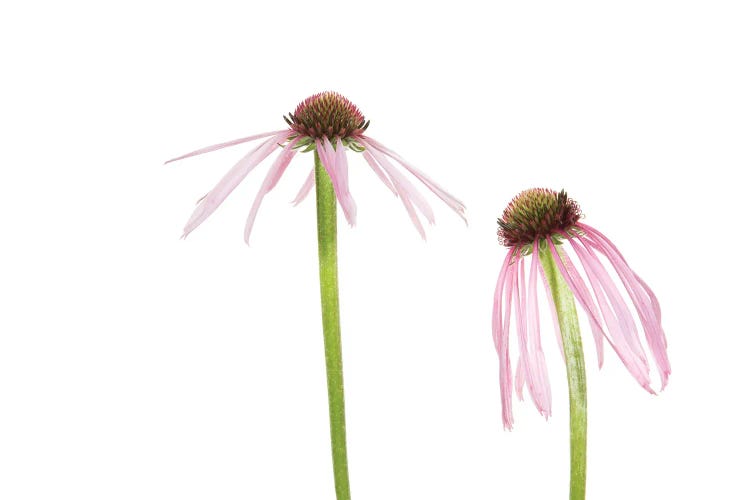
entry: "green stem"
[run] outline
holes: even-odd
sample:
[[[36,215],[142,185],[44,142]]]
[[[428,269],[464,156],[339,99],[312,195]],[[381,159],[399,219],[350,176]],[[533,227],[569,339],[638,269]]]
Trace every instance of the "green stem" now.
[[[329,404],[330,432],[336,496],[338,500],[350,500],[346,439],[344,393],[342,356],[339,311],[337,264],[337,205],[332,183],[316,151],[315,154],[315,179],[317,203],[318,241],[320,284],[325,356]]]
[[[573,295],[556,264],[549,248],[545,245],[540,251],[540,259],[551,290],[559,322],[566,365],[569,390],[570,426],[570,500],[585,500],[586,474],[587,410],[585,365],[578,319]]]

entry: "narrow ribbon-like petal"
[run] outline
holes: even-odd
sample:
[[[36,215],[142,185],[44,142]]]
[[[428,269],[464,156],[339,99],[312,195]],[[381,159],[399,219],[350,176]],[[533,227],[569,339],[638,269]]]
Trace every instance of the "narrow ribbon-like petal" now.
[[[529,378],[535,382],[529,385],[533,400],[540,413],[547,418],[551,415],[551,391],[545,357],[542,349],[540,332],[537,287],[537,275],[540,269],[538,250],[538,242],[534,241],[528,288],[528,298],[526,305],[529,347],[527,371]]]
[[[372,156],[368,151],[364,151],[363,156],[368,164],[378,177],[395,196],[398,196],[398,193],[392,183]]]
[[[323,165],[326,171],[331,179],[336,197],[349,224],[354,225],[356,218],[356,206],[351,196],[348,191],[348,185],[343,185],[343,181],[347,181],[349,179],[342,179],[337,162],[336,152],[326,136],[321,140],[316,138],[316,149]]]
[[[406,193],[400,184],[394,183],[394,187],[412,222],[419,233],[423,240],[426,240],[426,234],[407,192]],[[378,157],[374,157],[368,151],[362,152],[366,159],[369,157],[373,161],[378,158],[383,156],[378,151],[374,150],[372,151],[378,155]]]
[[[421,171],[407,162],[399,155],[371,137],[362,136],[360,142],[389,156],[398,162],[452,209],[468,224],[465,214],[465,207],[463,203],[445,190]]]
[[[283,140],[286,132],[271,137],[241,159],[198,204],[184,228],[183,239],[211,215],[226,198],[249,173],[278,147],[278,141]]]
[[[547,243],[550,247],[552,256],[565,281],[573,292],[573,295],[582,306],[589,318],[593,329],[595,325],[601,325],[601,321],[596,315],[596,310],[591,298],[586,289],[581,288],[584,284],[579,274],[578,279],[572,279],[570,270],[575,270],[569,260],[567,267],[563,262],[554,245],[551,238],[547,237]],[[619,345],[611,340],[608,335],[604,335],[604,330],[600,329],[604,337],[633,377],[640,383],[643,388],[650,392],[653,392],[650,385],[647,376],[645,378],[641,369],[641,365],[636,362],[629,349],[622,350]]]
[[[272,165],[256,197],[249,213],[244,232],[244,239],[246,244],[249,244],[249,237],[261,203],[265,195],[274,188],[283,174],[296,153],[294,147],[298,140],[297,138],[288,143]]]
[[[307,177],[296,196],[292,202],[293,205],[296,206],[300,204],[307,196],[311,190],[314,185],[315,181],[314,175],[315,173],[314,169],[311,169]]]
[[[203,154],[224,148],[251,141],[266,137],[279,135],[283,132],[288,134],[292,134],[292,131],[283,131],[279,130],[279,131],[268,132],[238,139],[205,147],[166,161],[165,164],[166,164],[186,158]]]
[[[372,154],[384,171],[389,175],[394,186],[398,193],[402,193],[410,202],[416,206],[425,217],[430,224],[434,224],[435,220],[434,214],[429,204],[411,182],[402,174],[393,165],[384,154],[373,148]]]
[[[576,237],[569,240],[579,258],[590,281],[594,287],[600,307],[604,313],[606,301],[600,296],[599,287],[603,290],[614,311],[617,321],[612,327],[608,325],[611,332],[619,331],[622,338],[627,344],[635,355],[647,366],[647,362],[643,348],[638,337],[638,331],[631,313],[622,296],[594,252],[585,241]]]
[[[599,364],[601,367],[603,356],[603,341],[604,330],[602,326],[603,323],[599,315],[598,310],[580,275],[562,248],[557,249],[549,236],[546,241],[550,247],[551,253],[563,276],[573,292],[575,297],[583,307],[589,319],[597,350]]]
[[[632,270],[627,264],[620,253],[612,243],[597,231],[587,226],[581,226],[586,232],[585,240],[595,249],[604,255],[610,262],[621,280],[633,303],[641,321],[649,348],[659,369],[663,389],[666,385],[671,371],[671,367],[666,351],[666,338],[660,322],[660,309],[650,288],[645,287],[643,282]]]
[[[513,425],[512,406],[512,373],[509,354],[509,331],[511,299],[510,288],[508,281],[511,274],[510,270],[513,251],[509,251],[503,263],[498,279],[494,295],[492,325],[493,331],[493,338],[499,358],[500,386],[503,424],[506,429],[511,429]],[[505,315],[503,315],[503,303],[505,299]]]

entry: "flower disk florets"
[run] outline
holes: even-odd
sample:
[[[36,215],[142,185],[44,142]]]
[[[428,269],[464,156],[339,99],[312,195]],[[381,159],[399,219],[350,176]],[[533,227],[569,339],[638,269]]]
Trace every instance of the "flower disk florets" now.
[[[300,136],[315,139],[322,139],[326,137],[332,141],[337,137],[343,139],[357,139],[367,128],[369,123],[358,108],[350,101],[338,93],[329,91],[310,96],[299,104],[294,112],[284,118],[294,132]]]
[[[502,217],[498,219],[498,235],[500,243],[507,247],[524,247],[531,244],[537,240],[543,240],[550,236],[556,239],[560,236],[560,232],[565,233],[569,231],[581,217],[581,212],[577,203],[568,197],[564,190],[557,192],[549,189],[535,188],[521,192],[513,199],[503,212]]]

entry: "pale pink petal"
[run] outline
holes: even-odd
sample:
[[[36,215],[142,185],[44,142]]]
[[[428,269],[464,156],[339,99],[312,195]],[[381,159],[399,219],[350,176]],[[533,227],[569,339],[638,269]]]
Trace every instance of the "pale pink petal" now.
[[[356,205],[349,191],[348,162],[346,154],[347,148],[345,148],[340,138],[337,137],[337,141],[335,153],[336,157],[335,164],[338,171],[339,181],[342,193],[345,199],[345,203],[350,214],[347,218],[349,224],[353,226],[356,220]]]
[[[511,275],[510,271],[513,251],[509,251],[502,266],[498,279],[494,297],[492,325],[493,329],[493,338],[499,358],[499,371],[503,426],[507,429],[511,429],[513,425],[512,406],[512,374],[509,353],[509,331],[511,300],[510,287],[508,282]],[[503,316],[503,300],[505,300],[505,313]]]
[[[596,346],[599,359],[599,363],[601,366],[603,351],[603,333],[602,322],[595,304],[582,278],[562,248],[558,250],[552,242],[551,238],[547,237],[547,241],[550,246],[551,253],[561,273],[573,292],[574,296],[583,307],[586,313],[590,323]]]
[[[400,184],[393,184],[412,222],[419,233],[423,240],[426,240],[426,234],[423,227],[407,193],[405,192]],[[377,159],[384,156],[377,151],[373,149],[373,154],[379,155],[373,159]],[[363,152],[366,158],[369,156],[372,157],[368,151]]]
[[[621,351],[617,344],[613,343],[608,336],[605,336],[600,326],[601,322],[598,316],[597,311],[581,277],[567,257],[565,257],[566,265],[565,265],[551,239],[547,237],[547,242],[551,250],[551,253],[556,264],[566,282],[572,291],[577,301],[582,305],[590,320],[592,330],[599,327],[599,333],[608,341],[629,371],[647,391],[653,392],[648,384],[648,381],[643,379],[642,373],[639,369],[639,365],[629,351]]]
[[[663,389],[666,385],[671,371],[671,367],[666,351],[666,339],[661,324],[658,302],[655,304],[652,298],[653,292],[644,288],[642,280],[635,275],[614,245],[596,231],[591,231],[588,227],[583,230],[588,231],[585,239],[589,244],[607,258],[620,278],[633,303],[641,321],[646,339],[659,371]]]
[[[293,132],[289,130],[268,132],[234,140],[202,148],[175,158],[166,161],[165,164],[169,163],[190,157],[214,151],[220,149],[255,140],[271,136],[277,136],[283,132],[286,134],[292,134]]]
[[[198,204],[184,228],[183,237],[184,238],[210,216],[226,198],[249,173],[278,147],[278,141],[284,138],[286,132],[273,136],[242,158]]]
[[[374,149],[372,153],[374,157],[386,173],[390,176],[397,193],[403,193],[420,211],[431,225],[435,222],[434,214],[430,206],[421,194],[411,182],[395,168],[385,155]]]
[[[356,218],[356,207],[348,192],[348,186],[345,190],[342,186],[342,181],[338,166],[336,163],[337,160],[336,153],[327,137],[322,140],[316,138],[316,149],[323,165],[331,180],[336,197],[349,224],[353,225]]]
[[[446,191],[435,182],[418,169],[407,162],[399,155],[374,139],[370,137],[363,136],[359,142],[374,149],[376,149],[397,161],[445,203],[468,223],[465,214],[465,207],[463,203]]]
[[[617,321],[614,326],[607,326],[614,335],[617,329],[634,354],[647,366],[646,357],[638,336],[638,331],[631,313],[616,286],[603,266],[585,240],[578,242],[576,237],[568,240],[576,252],[592,285],[595,283],[601,287],[613,308]],[[604,311],[604,306],[601,305],[605,301],[597,293],[597,299],[600,303],[600,308]],[[599,287],[594,287],[597,292]]]
[[[529,385],[532,398],[539,412],[545,417],[549,417],[551,413],[551,391],[545,357],[542,349],[540,332],[537,287],[537,276],[539,268],[538,242],[534,241],[528,288],[528,299],[526,305],[529,347],[527,374],[534,383]]]
[[[399,196],[394,186],[369,152],[366,149],[363,153],[363,157],[364,157],[368,164],[378,177],[394,195]]]
[[[246,224],[244,234],[245,243],[249,245],[249,237],[261,203],[265,195],[274,188],[297,152],[293,148],[299,139],[294,139],[288,143],[272,165],[268,172],[251,208]]]
[[[519,384],[518,374],[522,369],[524,372],[523,378],[534,401],[535,380],[532,377],[530,371],[530,362],[528,353],[527,328],[525,309],[526,302],[525,285],[525,275],[524,260],[520,257],[513,265],[513,269],[510,286],[512,291],[512,299],[515,304],[516,330],[517,332],[519,355],[519,363],[516,369],[516,384]],[[516,385],[516,390],[518,393],[518,388]]]
[[[525,375],[526,368],[523,359],[522,355],[519,355],[516,369],[515,378],[515,386],[516,394],[519,400],[523,401],[523,388],[526,384]]]
[[[560,328],[557,312],[552,295],[549,283],[542,267],[540,265],[539,274],[541,277],[544,285],[550,312],[556,335],[557,344],[561,355],[564,359],[564,353]]]
[[[307,196],[311,190],[315,183],[315,170],[311,169],[307,177],[296,196],[292,203],[295,207],[302,202]]]

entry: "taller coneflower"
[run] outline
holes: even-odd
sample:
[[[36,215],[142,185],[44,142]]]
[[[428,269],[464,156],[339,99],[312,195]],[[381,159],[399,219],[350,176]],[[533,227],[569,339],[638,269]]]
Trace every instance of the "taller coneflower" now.
[[[563,191],[557,192],[546,189],[529,189],[516,196],[507,207],[498,221],[499,243],[509,248],[500,272],[494,299],[493,322],[493,337],[500,360],[500,382],[503,424],[508,429],[512,428],[512,389],[514,382],[517,395],[521,400],[525,388],[539,412],[547,418],[551,413],[551,395],[545,357],[541,347],[537,285],[537,276],[541,277],[566,365],[569,390],[571,464],[570,499],[585,499],[586,461],[586,384],[584,360],[575,302],[583,308],[591,326],[600,368],[603,361],[603,345],[606,340],[638,383],[647,391],[652,393],[648,362],[640,338],[639,329],[645,339],[659,373],[662,389],[666,386],[671,369],[666,351],[666,340],[661,324],[661,310],[655,294],[629,266],[614,244],[598,230],[581,222],[580,207]],[[519,355],[513,382],[509,350],[512,311],[514,311]],[[620,280],[640,323],[640,329],[627,303],[599,257],[609,262]],[[563,248],[566,242],[578,259],[577,267]],[[531,255],[528,274],[525,268],[524,257]],[[578,268],[582,268],[588,282],[583,277]]]
[[[369,125],[360,110],[347,99],[336,92],[324,92],[309,97],[300,103],[294,112],[284,117],[289,127],[283,130],[272,131],[206,147],[170,160],[166,163],[251,141],[266,139],[244,156],[198,204],[184,228],[184,238],[206,220],[248,174],[274,151],[281,150],[270,168],[252,205],[245,227],[244,237],[247,243],[263,197],[275,187],[296,154],[314,152],[314,164],[293,202],[298,205],[315,185],[317,198],[318,250],[325,356],[327,375],[331,441],[336,495],[339,500],[350,499],[345,428],[344,395],[338,296],[337,257],[337,200],[350,226],[356,222],[356,206],[349,189],[347,151],[360,154],[377,176],[401,201],[420,235],[426,238],[417,210],[432,224],[434,217],[431,207],[413,184],[391,161],[398,163],[464,219],[464,205],[429,178],[394,152],[364,133]]]

